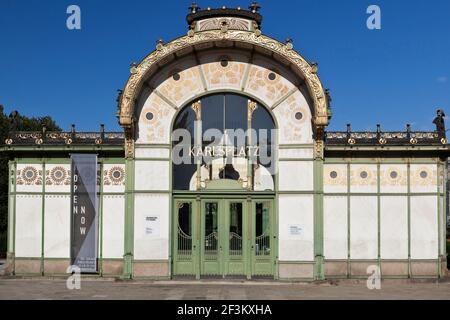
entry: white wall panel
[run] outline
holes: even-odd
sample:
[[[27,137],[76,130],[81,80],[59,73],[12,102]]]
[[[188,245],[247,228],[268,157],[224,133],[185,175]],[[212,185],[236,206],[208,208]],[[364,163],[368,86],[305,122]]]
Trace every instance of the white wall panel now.
[[[103,192],[108,193],[121,193],[125,191],[125,183],[126,169],[124,164],[103,164]]]
[[[43,188],[43,175],[42,164],[17,164],[16,179],[16,192],[42,192]]]
[[[135,189],[143,191],[159,190],[169,190],[170,182],[169,176],[170,168],[170,161],[135,161]]]
[[[107,259],[122,258],[124,254],[124,232],[125,210],[125,201],[124,196],[117,196],[119,195],[109,196],[103,196],[103,251],[102,256]]]
[[[348,255],[348,220],[347,201],[347,197],[339,196],[324,196],[324,251],[325,259],[347,259]]]
[[[351,184],[351,192],[358,193],[373,193],[377,192],[377,165],[368,165],[364,164],[358,165],[353,164],[350,166]]]
[[[380,166],[380,193],[407,193],[408,188],[407,183],[408,180],[407,175],[407,165],[384,165],[386,164]]]
[[[416,197],[411,197],[411,255],[412,259],[437,259],[438,255],[438,233],[437,200],[437,196],[418,196]]]
[[[437,164],[424,164],[426,165],[418,164],[411,164],[411,192],[415,193],[424,192],[428,192],[437,193]]]
[[[44,246],[44,258],[70,258],[70,227],[71,223],[70,218],[70,196],[46,196],[45,199]]]
[[[71,174],[70,176],[71,164],[46,164],[46,184],[45,188],[46,192],[67,193],[71,193]]]
[[[16,219],[15,223],[16,227],[16,232],[15,251],[16,257],[26,257],[30,258],[37,257],[41,257],[42,227],[42,196],[38,196],[18,195],[16,199]]]
[[[298,158],[305,159],[312,159],[314,156],[314,150],[311,146],[310,150],[309,148],[298,148],[294,149],[288,148],[290,149],[283,148],[282,150],[281,147],[278,151],[278,157],[281,159],[300,159]]]
[[[170,157],[170,149],[166,148],[157,148],[139,147],[137,146],[135,150],[135,157],[138,158],[157,158],[166,159]]]
[[[381,259],[408,259],[408,210],[407,197],[400,196],[392,197],[380,197],[380,207],[381,249]]]
[[[279,195],[279,261],[310,261],[314,260],[314,225],[313,220],[314,214],[313,210],[314,206],[314,200],[313,196],[307,195]],[[289,229],[293,226],[301,228],[300,235],[292,235]]]
[[[373,196],[355,196],[351,198],[350,230],[351,231],[350,240],[350,253],[352,259],[377,259],[378,255],[378,222],[377,197]]]
[[[137,194],[135,197],[134,236],[134,259],[139,260],[163,260],[168,259],[169,253],[169,236],[170,194]],[[147,217],[157,217],[159,221],[158,230],[154,230],[153,234],[148,234],[147,229]]]
[[[279,191],[312,191],[314,187],[313,184],[313,162],[303,161],[279,161]]]
[[[348,190],[348,181],[347,164],[324,164],[324,175],[323,179],[324,183],[324,193],[346,193]]]

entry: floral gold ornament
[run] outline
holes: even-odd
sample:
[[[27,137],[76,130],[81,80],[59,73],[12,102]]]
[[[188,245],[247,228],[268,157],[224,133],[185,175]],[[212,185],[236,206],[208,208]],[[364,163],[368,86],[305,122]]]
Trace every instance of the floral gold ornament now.
[[[441,141],[441,144],[445,145],[448,144],[448,139],[447,138],[443,138],[439,141]]]
[[[194,102],[191,107],[193,111],[194,111],[196,115],[196,119],[197,121],[201,120],[201,101],[196,101],[198,102]]]
[[[415,145],[419,142],[418,141],[416,138],[412,138],[411,137],[410,142],[412,145]]]
[[[256,109],[258,108],[257,103],[251,100],[248,100],[248,121],[252,121],[253,114]]]
[[[352,138],[351,137],[348,141],[349,144],[351,145],[355,145],[356,144],[356,140]]]

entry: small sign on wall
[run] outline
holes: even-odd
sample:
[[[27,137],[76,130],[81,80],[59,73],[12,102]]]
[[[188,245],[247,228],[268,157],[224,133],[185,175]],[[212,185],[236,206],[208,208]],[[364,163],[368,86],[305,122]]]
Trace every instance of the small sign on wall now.
[[[147,215],[149,216],[145,216],[145,221],[144,225],[145,227],[145,236],[148,237],[155,238],[159,238],[160,236],[160,219],[159,215]]]
[[[299,225],[289,225],[289,235],[292,236],[296,237],[304,235],[303,234],[303,227]]]

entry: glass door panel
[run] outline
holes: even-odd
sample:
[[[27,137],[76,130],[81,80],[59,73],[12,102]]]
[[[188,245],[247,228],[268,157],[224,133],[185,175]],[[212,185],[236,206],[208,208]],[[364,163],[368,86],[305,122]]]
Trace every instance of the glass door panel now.
[[[273,249],[274,231],[273,233],[274,225],[272,207],[272,201],[256,201],[253,206],[253,219],[252,252],[252,275],[272,276],[274,272],[273,253]]]
[[[246,239],[245,224],[246,226],[245,211],[246,213],[244,202],[227,202],[227,219],[226,223],[227,235],[226,239],[227,243],[227,250],[225,271],[227,275],[245,275],[245,263]]]
[[[220,210],[219,201],[207,201],[209,202],[203,202],[202,226],[203,224],[202,233],[202,252],[201,265],[202,267],[201,274],[206,275],[221,275],[221,270],[220,266],[221,258],[221,250],[219,226],[220,224]]]
[[[176,275],[195,275],[195,265],[196,247],[194,234],[195,228],[195,212],[193,203],[185,201],[176,201],[176,208],[174,218],[174,273]]]

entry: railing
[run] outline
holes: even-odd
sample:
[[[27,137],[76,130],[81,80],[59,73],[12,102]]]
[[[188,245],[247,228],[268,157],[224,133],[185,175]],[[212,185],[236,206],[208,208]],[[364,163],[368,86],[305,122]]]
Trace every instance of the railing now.
[[[345,132],[325,132],[325,144],[330,146],[337,145],[359,146],[370,145],[370,146],[377,145],[446,145],[448,142],[445,136],[438,132],[414,132],[410,131],[402,132],[383,132],[379,131],[375,132],[355,132],[349,131]]]
[[[93,145],[122,145],[125,141],[125,134],[122,132],[74,132],[76,131],[68,132],[48,132],[44,130],[39,132],[24,132],[18,131],[9,133],[8,138],[3,142],[7,145],[13,146],[18,145],[77,145],[81,144],[86,145],[92,144]]]

